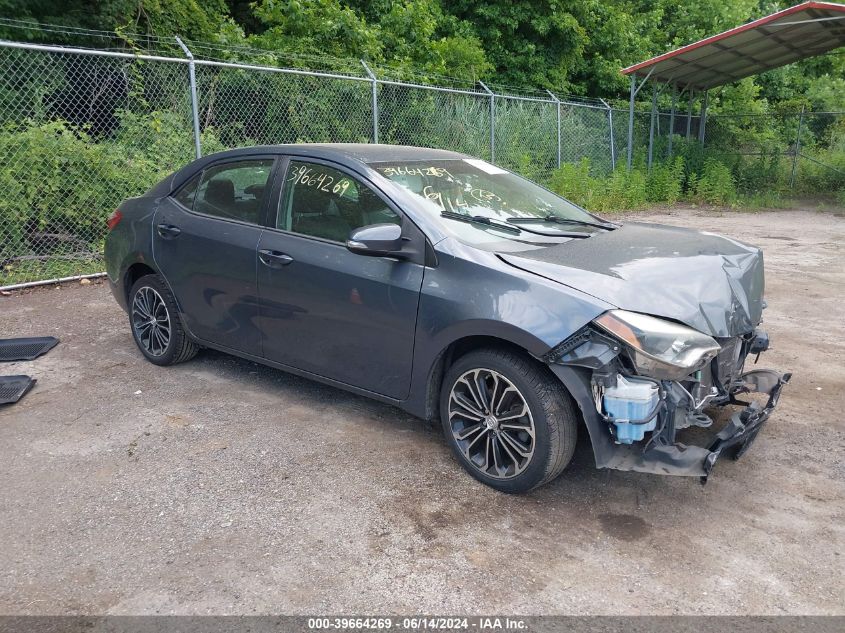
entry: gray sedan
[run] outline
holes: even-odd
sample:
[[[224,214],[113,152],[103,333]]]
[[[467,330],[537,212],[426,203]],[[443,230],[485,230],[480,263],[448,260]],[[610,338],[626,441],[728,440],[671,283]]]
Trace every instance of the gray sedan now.
[[[762,251],[725,237],[665,226],[606,221],[513,173],[484,161],[450,151],[386,145],[311,144],[256,147],[207,155],[165,179],[144,195],[124,201],[109,219],[105,252],[112,293],[128,313],[131,332],[142,355],[159,366],[185,362],[207,346],[390,403],[422,418],[438,419],[459,463],[479,481],[505,492],[524,492],[556,478],[571,460],[579,430],[588,432],[597,467],[707,478],[720,455],[741,456],[767,421],[789,376],[766,370],[743,371],[746,357],[766,351],[769,338],[758,327],[765,307]],[[740,405],[728,423],[701,445],[682,444],[683,429],[713,425],[713,407]],[[757,392],[761,397],[746,401],[741,396]]]

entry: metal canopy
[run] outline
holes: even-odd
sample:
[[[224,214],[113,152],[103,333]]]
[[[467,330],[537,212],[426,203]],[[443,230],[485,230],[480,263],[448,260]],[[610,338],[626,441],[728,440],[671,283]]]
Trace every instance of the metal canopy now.
[[[700,91],[730,83],[775,68],[824,53],[845,45],[845,4],[818,2],[806,2],[634,65],[621,71],[625,75],[646,77],[655,82],[671,84]]]
[[[678,89],[687,93],[688,104],[686,134],[689,139],[694,93],[701,95],[698,134],[699,143],[704,144],[707,117],[708,89],[723,85],[804,59],[824,54],[845,45],[845,4],[809,1],[789,8],[623,69],[622,73],[631,79],[628,126],[627,167],[631,170],[633,153],[635,97],[648,80],[654,84],[652,99],[648,151],[648,168],[652,167],[658,84],[670,85],[672,89],[671,131],[668,152],[671,157],[671,136],[674,132],[674,117]]]

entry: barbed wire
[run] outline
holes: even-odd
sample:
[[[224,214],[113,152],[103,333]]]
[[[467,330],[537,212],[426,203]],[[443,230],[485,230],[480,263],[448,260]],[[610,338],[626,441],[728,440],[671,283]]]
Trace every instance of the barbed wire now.
[[[354,76],[366,76],[358,59],[275,50],[252,46],[213,42],[182,38],[197,59],[220,62],[235,62],[245,59],[261,59],[264,64],[272,63],[279,67],[286,63],[303,70],[326,71],[341,71]],[[30,20],[0,17],[0,26],[25,31],[56,35],[117,41],[121,42],[121,46],[97,46],[98,50],[122,51],[140,48],[148,52],[179,52],[174,36],[167,36],[118,30],[112,31],[46,23]],[[382,62],[370,64],[378,77],[387,80],[408,80],[434,87],[448,87],[482,92],[475,79],[457,77],[435,72],[423,71],[407,66]],[[503,93],[549,99],[547,92],[531,87],[497,86]],[[558,96],[571,100],[574,96],[562,94]]]

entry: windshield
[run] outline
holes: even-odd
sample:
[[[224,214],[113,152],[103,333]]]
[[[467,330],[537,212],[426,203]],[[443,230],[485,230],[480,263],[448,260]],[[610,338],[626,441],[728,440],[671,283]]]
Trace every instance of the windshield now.
[[[533,243],[558,243],[575,235],[586,237],[602,226],[601,221],[568,201],[517,175],[478,159],[449,159],[394,162],[377,162],[370,165],[380,173],[420,198],[431,213],[440,216],[445,225],[462,239],[479,246],[505,240]],[[475,217],[475,222],[461,221]]]

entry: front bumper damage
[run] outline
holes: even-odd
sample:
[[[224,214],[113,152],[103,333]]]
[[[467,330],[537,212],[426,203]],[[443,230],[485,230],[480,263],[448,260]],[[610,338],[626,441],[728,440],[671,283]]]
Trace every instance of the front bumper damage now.
[[[655,430],[643,441],[632,444],[623,444],[616,441],[612,430],[596,405],[594,377],[614,364],[620,348],[594,332],[581,332],[579,340],[575,340],[553,359],[546,358],[550,368],[565,385],[579,405],[591,438],[597,467],[657,474],[698,477],[705,484],[717,460],[724,456],[737,460],[748,450],[776,407],[783,387],[792,378],[790,373],[783,374],[767,369],[755,370],[729,377],[719,389],[721,395],[714,398],[708,406],[743,405],[743,409],[732,414],[727,424],[699,445],[681,443],[677,438],[677,431],[689,426],[682,421],[694,416],[710,420],[687,401],[688,392],[675,383],[664,382],[662,407]],[[755,349],[759,336],[747,340],[737,361],[740,370],[749,351],[756,353],[763,350]],[[741,396],[755,393],[765,395],[765,402],[740,400]],[[714,376],[719,370],[719,361],[714,361]]]
[[[782,388],[791,379],[791,374],[780,375],[770,370],[757,370],[741,375],[743,393],[762,393],[768,396],[767,403],[762,408],[758,402],[745,403],[734,399],[729,404],[746,404],[745,408],[732,414],[729,422],[716,434],[706,446],[687,445],[674,440],[675,430],[666,425],[652,437],[645,447],[614,445],[615,450],[604,467],[613,469],[687,476],[699,476],[704,484],[718,459],[725,455],[737,459],[746,452],[757,436],[777,404]]]
[[[732,451],[732,458],[737,459],[743,455],[751,445],[777,405],[783,387],[791,378],[791,373],[779,374],[772,370],[754,370],[741,375],[742,386],[732,394],[731,404],[744,404],[747,408],[733,414],[728,424],[718,433],[708,448],[709,453],[704,461],[703,482],[708,477],[714,465],[721,455]],[[746,402],[737,400],[735,396],[741,393],[760,393],[768,395],[767,403],[763,407],[757,402]]]

